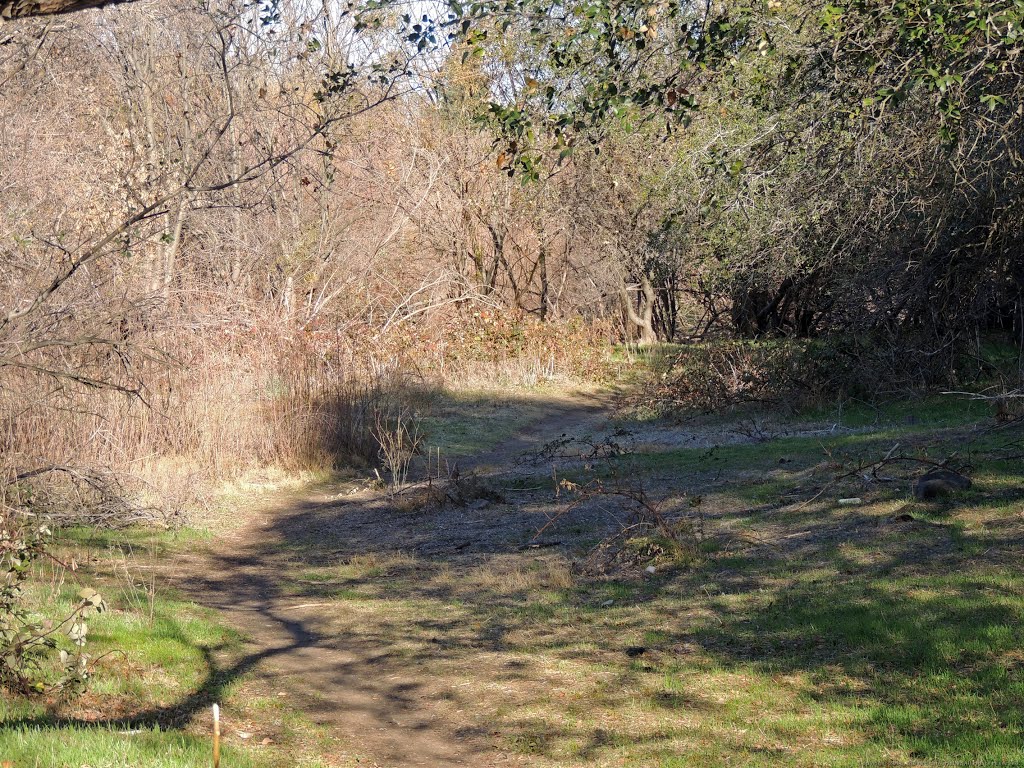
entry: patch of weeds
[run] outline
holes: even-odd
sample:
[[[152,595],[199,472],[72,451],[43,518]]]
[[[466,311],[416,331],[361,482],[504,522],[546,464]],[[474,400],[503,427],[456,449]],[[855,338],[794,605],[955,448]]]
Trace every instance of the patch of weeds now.
[[[634,599],[638,593],[638,585],[634,582],[615,580],[608,580],[603,582],[590,583],[579,588],[579,594],[588,602],[598,604],[601,608],[609,607],[613,604],[628,602]]]
[[[606,575],[620,569],[653,568],[668,566],[679,567],[696,564],[699,553],[698,543],[703,533],[703,525],[690,517],[668,518],[661,504],[651,499],[640,483],[607,483],[601,478],[594,478],[582,485],[563,477],[559,483],[559,492],[569,493],[572,501],[549,518],[548,522],[536,533],[537,537],[561,522],[584,504],[599,501],[607,507],[609,502],[616,504],[612,518],[618,522],[619,530],[601,541],[579,564],[581,572],[592,575],[601,574]],[[693,497],[690,504],[693,509],[700,505],[701,498]]]
[[[391,511],[395,516],[413,515],[428,510],[442,507],[447,502],[444,484],[442,481],[432,481],[427,485],[408,488],[397,494],[391,500]]]
[[[707,537],[698,542],[698,549],[700,553],[707,556],[714,555],[724,550],[726,546],[726,542],[722,539],[718,537]]]
[[[332,569],[320,567],[321,568],[306,569],[297,575],[296,581],[318,584],[323,583],[329,583],[336,580],[337,576],[336,572]]]
[[[466,506],[478,501],[485,501],[491,503],[504,503],[505,499],[501,492],[485,479],[475,474],[470,474],[463,476],[457,476],[452,478],[446,489],[446,497],[449,501],[457,506]]]
[[[671,538],[659,535],[646,535],[626,539],[614,557],[615,561],[624,567],[642,567],[649,566],[661,569],[667,567],[687,567],[697,562],[697,547],[684,545],[679,537]]]
[[[643,633],[643,646],[656,647],[667,644],[671,639],[671,635],[665,631],[653,630],[649,630]]]
[[[474,473],[461,474],[456,470],[451,476],[433,479],[426,485],[417,487],[395,498],[392,507],[396,513],[405,514],[439,510],[449,506],[460,507],[475,507],[504,503],[505,497],[501,490],[488,480]]]
[[[744,484],[736,483],[731,490],[740,498],[744,499],[756,505],[778,503],[791,500],[793,498],[783,499],[788,494],[793,494],[794,483],[791,477],[784,477],[779,479],[766,479],[750,484]]]

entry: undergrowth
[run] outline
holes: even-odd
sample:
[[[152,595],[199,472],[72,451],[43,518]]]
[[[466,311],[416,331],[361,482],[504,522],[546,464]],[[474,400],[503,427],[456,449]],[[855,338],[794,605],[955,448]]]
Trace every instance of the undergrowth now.
[[[1018,390],[1021,380],[1020,353],[1008,354],[1005,344],[992,340],[973,353],[944,348],[941,354],[928,354],[926,344],[916,348],[911,338],[901,346],[862,338],[836,337],[814,339],[713,340],[686,346],[674,354],[663,354],[652,358],[651,376],[632,400],[635,410],[659,415],[716,412],[749,405],[794,413],[840,399],[851,402],[882,403],[934,394],[944,390],[964,390],[989,392],[987,399],[994,412],[1001,408],[1008,413],[1018,404],[1004,395]]]

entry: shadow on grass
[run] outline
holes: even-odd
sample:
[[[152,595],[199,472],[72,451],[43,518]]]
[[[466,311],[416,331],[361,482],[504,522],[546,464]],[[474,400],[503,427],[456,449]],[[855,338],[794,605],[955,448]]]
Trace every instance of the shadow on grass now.
[[[280,651],[320,644],[345,651],[344,661],[316,672],[325,707],[361,708],[365,721],[385,728],[397,720],[435,734],[439,743],[465,739],[460,755],[481,754],[488,739],[516,752],[585,761],[613,752],[657,751],[681,734],[595,723],[584,709],[567,715],[551,700],[544,665],[555,660],[585,664],[595,674],[614,669],[617,679],[593,690],[592,708],[620,712],[639,705],[647,711],[680,711],[712,723],[728,717],[729,704],[694,689],[656,690],[649,679],[680,663],[672,649],[689,644],[728,673],[752,674],[769,687],[777,675],[800,676],[799,700],[846,724],[839,726],[880,753],[933,764],[1024,764],[1024,575],[1019,572],[1020,540],[997,514],[992,525],[965,532],[957,520],[959,502],[911,507],[915,519],[903,520],[856,509],[811,509],[787,515],[781,537],[769,545],[722,551],[698,570],[636,584],[586,583],[574,589],[498,588],[473,570],[500,570],[505,557],[518,556],[547,518],[545,506],[525,503],[413,510],[399,514],[383,500],[297,504],[272,522],[267,540],[244,556],[224,557],[208,580],[207,591],[278,603],[289,595],[281,577],[299,566],[338,566],[361,556],[404,553],[405,559],[371,574],[356,573],[294,593],[296,599],[340,596],[342,607],[368,603],[368,626],[350,622],[339,637],[326,616],[314,616],[287,630],[296,642]],[[516,707],[546,712],[529,717],[498,708],[491,722],[453,731],[449,725],[422,720],[423,699],[436,700],[447,681],[437,677],[469,670],[526,687]],[[662,655],[638,665],[624,656],[625,637],[643,637],[653,621],[662,623],[650,649]],[[768,506],[721,515],[710,523],[726,528],[730,515],[753,526],[773,523],[775,510]],[[481,703],[455,689],[445,693],[454,708],[470,711]],[[602,512],[573,520],[594,532],[613,524]],[[496,670],[491,659],[501,654],[527,660],[525,668]],[[746,754],[767,747],[738,743],[711,748]],[[383,755],[399,763],[411,753],[392,743]],[[1011,489],[1001,492],[996,510],[1024,497]],[[769,689],[759,704],[768,723],[774,706]],[[361,696],[339,700],[331,690],[355,690]],[[802,735],[780,732],[781,742],[799,743]],[[963,501],[985,511],[983,494]],[[600,607],[614,599],[614,621]]]
[[[902,521],[850,512],[821,514],[817,523],[806,517],[793,541],[782,549],[723,558],[703,577],[715,583],[717,594],[709,602],[716,619],[679,636],[701,647],[725,668],[752,671],[763,677],[798,674],[809,683],[803,698],[822,707],[855,713],[851,718],[865,739],[932,765],[1024,765],[1024,573],[1020,569],[1020,521],[1010,537],[1004,520],[967,533],[956,519],[957,503],[913,507],[916,519]]]
[[[275,542],[290,547],[287,558],[267,547],[254,560],[285,573],[296,557],[304,564],[338,564],[368,554],[408,553],[409,559],[368,576],[354,575],[304,591],[306,597],[342,596],[342,604],[374,600],[374,626],[340,639],[306,629],[311,642],[338,642],[354,659],[324,685],[360,688],[381,704],[373,718],[382,723],[418,711],[420,698],[437,696],[437,681],[428,678],[447,668],[480,664],[480,674],[498,676],[480,660],[492,654],[529,654],[619,669],[624,677],[595,698],[593,706],[614,710],[635,705],[637,681],[647,673],[659,674],[659,661],[633,670],[619,647],[625,635],[642,636],[650,619],[643,606],[680,611],[699,603],[713,614],[713,620],[680,621],[654,640],[655,651],[692,643],[726,670],[755,673],[761,678],[799,673],[808,683],[801,697],[829,710],[855,712],[850,726],[871,744],[934,763],[1023,760],[1024,642],[1024,576],[999,564],[1019,549],[996,530],[968,535],[950,521],[955,511],[932,506],[923,520],[900,521],[856,511],[812,512],[790,522],[798,532],[770,553],[758,550],[748,556],[724,554],[698,570],[663,581],[620,585],[604,582],[545,592],[477,586],[471,568],[499,569],[502,558],[519,551],[546,518],[530,505],[424,511],[381,519],[386,510],[337,503],[297,507],[274,523]],[[652,749],[670,737],[655,732],[645,736],[587,723],[586,713],[567,718],[553,714],[525,720],[508,713],[491,724],[507,749],[554,758],[592,759],[600,751]],[[648,691],[638,695],[648,709],[677,710],[716,720],[724,705],[692,692]],[[611,588],[621,609],[613,631],[596,608]],[[544,674],[530,668],[508,671],[509,677],[539,683]],[[387,613],[390,600],[413,602],[410,612]],[[538,690],[523,705],[541,706],[548,694]],[[474,707],[471,696],[452,696],[456,707]],[[237,574],[244,564],[225,560],[222,572]],[[397,676],[412,682],[392,689],[382,681]],[[216,588],[236,593],[240,585],[221,584]],[[247,592],[258,580],[246,576]]]
[[[708,523],[723,531],[766,527],[774,538],[764,546],[724,536],[717,551],[697,570],[636,582],[594,581],[573,586],[502,585],[501,570],[511,559],[528,569],[540,558],[526,548],[550,514],[550,499],[528,494],[485,505],[400,508],[383,497],[295,502],[272,518],[256,540],[210,556],[206,571],[181,576],[182,585],[203,603],[232,613],[255,638],[251,651],[230,665],[218,666],[214,648],[204,649],[208,675],[195,691],[174,705],[101,724],[180,726],[221,698],[232,681],[256,671],[274,680],[279,674],[301,681],[305,708],[322,721],[374,736],[374,758],[390,764],[472,762],[493,748],[591,763],[616,750],[623,754],[669,749],[685,726],[631,727],[626,718],[612,725],[597,721],[589,710],[679,713],[711,723],[731,717],[730,701],[688,685],[686,675],[701,673],[688,652],[736,676],[749,674],[766,687],[756,715],[770,725],[778,676],[798,676],[801,703],[848,717],[837,726],[876,748],[934,764],[1024,764],[1024,576],[1019,572],[1020,538],[1003,518],[969,535],[954,523],[956,505],[921,507],[918,519],[900,521],[852,508],[777,514],[779,504],[713,515]],[[500,463],[597,410],[584,409],[556,416],[537,435],[520,435],[484,463]],[[575,664],[592,699],[561,701],[552,692],[558,662]],[[756,753],[783,760],[776,747],[739,742],[711,742],[718,758]],[[572,521],[593,536],[616,528],[606,511],[583,509]],[[626,638],[649,638],[650,653],[631,662]],[[508,702],[476,698],[489,684],[516,692]],[[343,569],[367,556],[380,558],[380,567]],[[732,457],[737,472],[753,454],[746,446]],[[1011,488],[1000,496],[1000,510],[1022,497]],[[20,724],[55,726],[74,722],[39,719]],[[316,568],[335,570],[321,580],[303,574]],[[673,678],[671,691],[650,684],[658,678]],[[456,678],[481,684],[464,690],[454,685]],[[469,713],[447,720],[430,712]],[[778,737],[798,745],[802,733]]]
[[[281,623],[293,633],[294,642],[243,655],[232,663],[223,665],[217,661],[217,653],[230,649],[228,643],[208,645],[192,642],[171,618],[160,617],[161,639],[169,639],[200,654],[203,678],[193,691],[174,704],[144,708],[123,716],[97,719],[87,719],[50,714],[8,719],[3,722],[3,729],[32,728],[58,728],[72,726],[76,728],[119,729],[181,728],[187,725],[200,713],[208,713],[213,704],[223,702],[232,683],[246,675],[267,660],[281,654],[285,654],[313,640],[313,636],[306,632],[301,622],[285,621]],[[133,649],[124,647],[125,652],[130,654]]]
[[[815,683],[810,695],[825,705],[865,708],[862,724],[866,736],[907,751],[913,758],[964,759],[1020,760],[1024,723],[1019,706],[1024,699],[1024,678],[1020,650],[1024,643],[1024,595],[1019,577],[940,573],[842,584],[812,582],[783,589],[768,604],[739,609],[719,608],[720,625],[695,632],[692,637],[722,662],[752,667],[766,675],[805,672]]]

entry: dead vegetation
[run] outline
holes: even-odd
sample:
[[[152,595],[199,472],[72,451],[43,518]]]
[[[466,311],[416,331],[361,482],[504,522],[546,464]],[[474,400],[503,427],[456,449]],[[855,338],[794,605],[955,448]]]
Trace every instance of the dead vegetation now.
[[[537,532],[535,538],[555,535],[582,506],[595,507],[606,513],[614,523],[616,530],[605,537],[577,563],[577,567],[587,576],[613,576],[651,574],[664,570],[695,565],[700,559],[700,546],[704,533],[703,519],[698,515],[701,499],[695,498],[682,502],[677,499],[673,508],[651,499],[640,480],[605,479],[597,478],[581,483],[556,477],[556,498],[566,497]]]

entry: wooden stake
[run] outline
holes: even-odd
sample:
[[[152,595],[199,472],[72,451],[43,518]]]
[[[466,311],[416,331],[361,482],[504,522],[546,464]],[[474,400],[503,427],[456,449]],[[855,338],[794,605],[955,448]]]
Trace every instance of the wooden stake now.
[[[216,703],[212,705],[213,719],[213,768],[219,768],[220,762],[220,730],[219,707]]]

